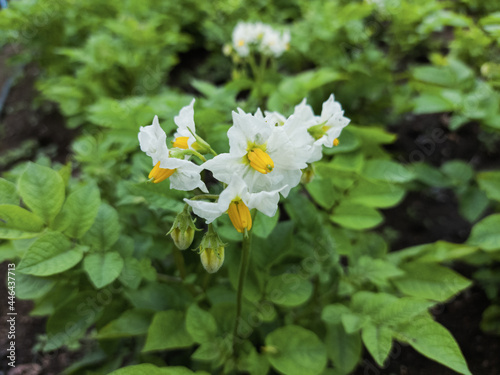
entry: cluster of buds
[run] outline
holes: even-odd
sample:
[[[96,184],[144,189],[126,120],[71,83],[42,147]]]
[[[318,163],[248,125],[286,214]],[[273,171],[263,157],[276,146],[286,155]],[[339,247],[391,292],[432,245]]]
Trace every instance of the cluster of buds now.
[[[304,98],[288,118],[277,112],[264,112],[257,110],[256,114],[246,113],[240,109],[233,113],[233,125],[227,132],[230,147],[228,153],[218,154],[197,134],[194,119],[194,100],[173,119],[178,127],[170,150],[166,144],[166,135],[155,116],[152,125],[140,128],[139,137],[141,149],[152,158],[153,168],[148,176],[154,184],[169,179],[171,188],[186,191],[199,190],[208,194],[208,190],[199,173],[206,168],[225,187],[219,195],[199,194],[190,199],[185,199],[186,207],[177,217],[169,233],[179,249],[186,249],[191,246],[196,229],[189,210],[209,223],[209,229],[200,246],[200,255],[202,263],[208,272],[217,272],[224,259],[224,246],[210,224],[222,215],[227,214],[236,230],[246,236],[252,227],[251,210],[257,210],[270,217],[274,216],[281,196],[286,198],[292,188],[299,184],[305,172],[304,180],[310,179],[310,163],[321,159],[323,147],[332,147],[338,144],[338,136],[350,120],[346,118],[340,104],[332,96],[323,103],[322,115],[316,116]],[[200,159],[197,164],[191,158]]]

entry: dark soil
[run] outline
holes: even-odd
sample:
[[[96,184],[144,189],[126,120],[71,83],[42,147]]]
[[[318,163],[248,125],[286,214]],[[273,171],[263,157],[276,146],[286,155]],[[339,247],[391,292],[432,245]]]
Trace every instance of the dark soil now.
[[[5,59],[11,56],[11,51],[5,50],[0,53],[0,90],[11,76],[20,73],[10,91],[0,116],[0,172],[7,170],[20,161],[32,160],[42,153],[49,156],[52,160],[65,163],[69,152],[69,147],[77,131],[66,129],[64,119],[54,106],[46,103],[42,106],[35,107],[36,99],[38,95],[34,85],[39,72],[35,65],[31,65],[23,68],[6,66]]]
[[[69,146],[76,133],[65,128],[63,118],[53,106],[35,108],[33,104],[37,95],[34,85],[38,72],[35,66],[24,67],[22,75],[11,91],[0,117],[0,171],[7,170],[19,161],[32,159],[42,150],[54,160],[66,162],[69,152]],[[388,148],[404,163],[423,161],[438,166],[450,159],[460,159],[471,163],[476,170],[484,170],[500,164],[500,144],[493,139],[493,145],[488,149],[480,139],[482,131],[477,125],[470,124],[455,132],[448,131],[446,115],[410,116],[390,130],[398,134],[398,141]],[[392,249],[397,250],[414,245],[431,242],[441,239],[453,242],[463,242],[469,234],[472,225],[458,215],[456,197],[451,189],[426,189],[418,192],[410,192],[402,203],[393,209],[385,210],[386,226],[393,229],[399,234],[392,244]],[[500,375],[500,337],[484,334],[479,327],[483,311],[488,307],[489,301],[480,287],[473,287],[435,310],[434,315],[456,338],[474,375]],[[74,361],[78,354],[61,351],[54,355],[32,353],[37,336],[44,333],[46,319],[28,316],[32,306],[31,302],[16,300],[17,318],[16,333],[17,353],[17,369],[10,369],[4,361],[7,344],[6,326],[3,322],[0,326],[0,355],[2,359],[0,374],[12,375],[21,374],[57,374]],[[384,369],[377,367],[369,354],[365,353],[362,362],[353,375],[451,375],[456,373],[443,366],[427,359],[409,347],[395,344],[394,351]],[[9,52],[4,50],[0,55],[0,87],[14,70],[6,70],[2,65]],[[5,263],[0,265],[1,284],[0,289],[0,301],[7,301],[5,283],[6,267]],[[8,305],[3,302],[0,306],[0,315],[5,318]],[[470,277],[469,271],[463,267],[459,271]]]

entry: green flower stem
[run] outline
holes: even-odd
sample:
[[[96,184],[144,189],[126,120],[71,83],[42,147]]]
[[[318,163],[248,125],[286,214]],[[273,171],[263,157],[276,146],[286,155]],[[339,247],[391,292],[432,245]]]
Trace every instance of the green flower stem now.
[[[183,256],[180,250],[175,246],[173,246],[173,251],[174,259],[175,263],[180,275],[181,279],[184,280],[187,274],[186,272],[184,260]]]
[[[251,242],[251,234],[245,230],[243,237],[241,259],[240,264],[238,286],[237,295],[236,317],[233,335],[233,351],[235,351],[237,337],[240,318],[241,317],[242,303],[243,292],[244,284],[248,268],[250,252]]]

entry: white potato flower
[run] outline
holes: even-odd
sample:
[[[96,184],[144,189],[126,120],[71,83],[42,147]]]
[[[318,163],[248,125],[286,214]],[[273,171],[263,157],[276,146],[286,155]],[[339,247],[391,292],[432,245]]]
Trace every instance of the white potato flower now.
[[[187,204],[191,206],[195,214],[205,219],[207,224],[212,222],[223,214],[227,212],[231,221],[236,229],[241,233],[252,228],[252,219],[250,213],[250,209],[256,209],[270,217],[274,216],[277,210],[277,205],[279,201],[279,190],[271,191],[263,191],[256,193],[249,192],[248,186],[239,175],[234,174],[231,179],[228,185],[220,195],[217,202],[208,202],[195,200],[183,199]]]
[[[287,30],[281,33],[275,30],[269,25],[258,22],[255,23],[239,22],[234,29],[232,35],[232,44],[233,48],[240,57],[247,57],[250,53],[252,47],[256,48],[259,52],[266,55],[278,57],[282,55],[284,51],[288,50],[291,38],[290,32]]]
[[[195,99],[192,99],[191,103],[181,109],[178,115],[174,117],[174,121],[178,128],[174,135],[175,139],[173,145],[175,147],[185,149],[191,148],[195,149],[197,145],[193,145],[196,141],[194,135],[192,135],[196,133],[196,128],[194,120],[194,107]]]
[[[170,157],[168,148],[166,144],[166,135],[159,123],[157,115],[155,116],[152,125],[141,127],[138,136],[141,150],[151,157],[154,166],[149,175],[149,177],[154,183],[158,183],[170,177],[170,185],[173,189],[189,191],[198,188],[207,193],[206,185],[201,181],[200,172],[204,169],[190,161],[176,158]]]
[[[307,166],[306,162],[309,156],[307,149],[295,148],[285,131],[283,127],[271,125],[263,119],[261,112],[254,116],[238,109],[239,113],[233,112],[233,126],[227,131],[230,147],[229,153],[221,154],[204,163],[203,167],[211,171],[216,179],[228,183],[236,172],[247,184],[250,192],[281,190],[281,194],[286,197],[291,189],[300,182],[301,170]]]

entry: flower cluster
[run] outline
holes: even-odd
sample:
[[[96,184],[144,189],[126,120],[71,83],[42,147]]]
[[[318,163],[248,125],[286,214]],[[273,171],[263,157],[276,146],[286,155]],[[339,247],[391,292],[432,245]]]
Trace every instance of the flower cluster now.
[[[288,30],[280,32],[268,25],[260,22],[252,23],[239,22],[233,31],[232,40],[233,48],[240,57],[247,57],[250,53],[251,49],[254,48],[262,54],[269,56],[280,57],[287,49],[288,51],[291,38],[290,31]]]
[[[280,196],[287,197],[291,189],[300,183],[303,169],[309,164],[322,158],[322,146],[331,147],[338,144],[338,136],[350,120],[344,116],[341,106],[332,95],[323,104],[321,115],[316,116],[304,98],[288,118],[277,112],[264,112],[259,110],[254,114],[246,113],[240,109],[233,113],[233,126],[228,130],[229,152],[217,155],[205,141],[197,135],[194,120],[194,100],[173,119],[178,127],[170,150],[166,144],[166,135],[155,116],[152,125],[140,128],[139,137],[141,150],[151,157],[153,166],[149,177],[155,184],[169,178],[171,188],[188,191],[196,189],[209,193],[199,173],[204,169],[211,171],[214,177],[223,184],[224,189],[219,195],[201,194],[185,200],[188,207],[209,224],[210,236],[214,237],[211,223],[226,212],[237,232],[246,234],[252,227],[251,210],[255,209],[270,217],[275,215]],[[170,232],[180,249],[190,247],[194,234],[188,211],[184,210]],[[209,260],[221,262],[224,253],[220,249],[213,253],[203,255],[204,248],[200,248],[206,270],[218,270]],[[193,156],[199,158],[203,163],[199,165],[190,160]],[[216,241],[205,239],[202,243],[210,242],[212,250]],[[207,161],[202,154],[216,155]]]

